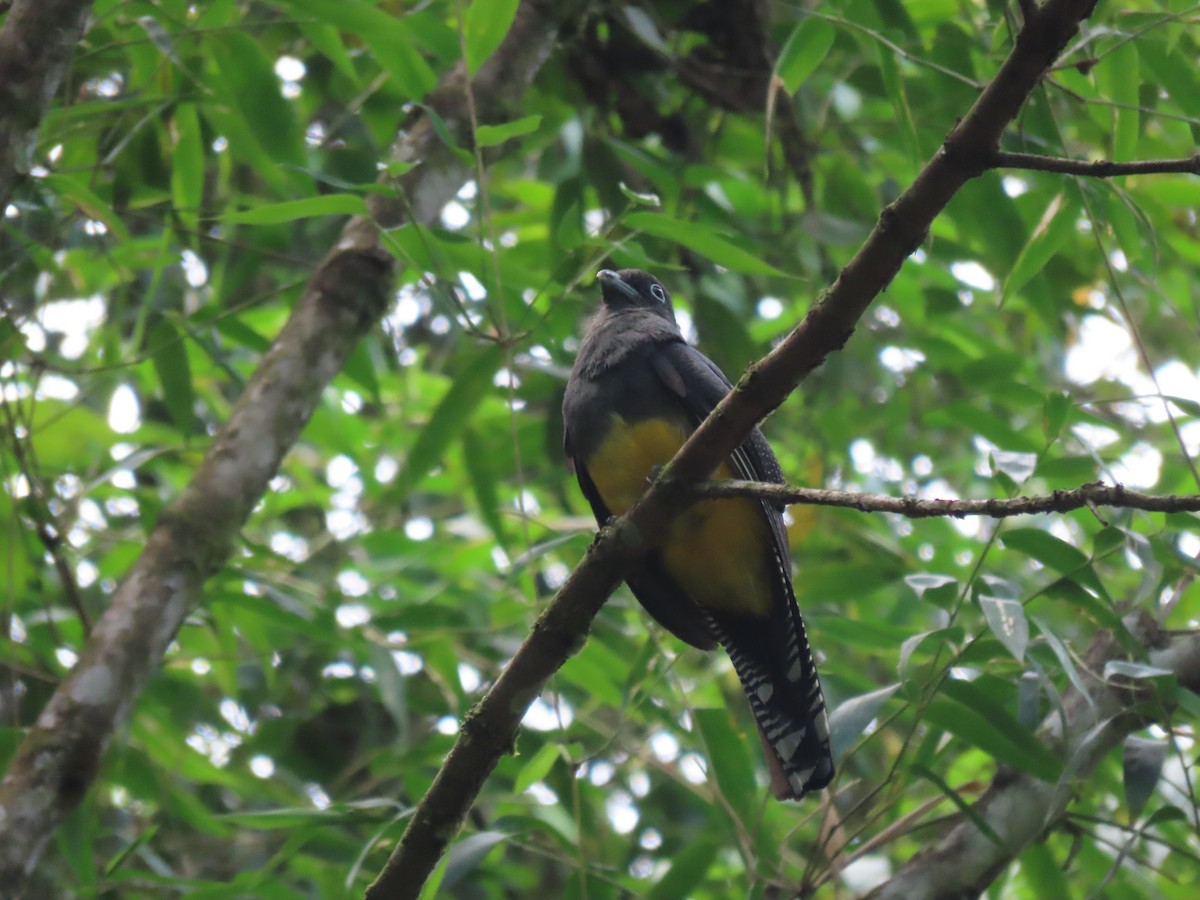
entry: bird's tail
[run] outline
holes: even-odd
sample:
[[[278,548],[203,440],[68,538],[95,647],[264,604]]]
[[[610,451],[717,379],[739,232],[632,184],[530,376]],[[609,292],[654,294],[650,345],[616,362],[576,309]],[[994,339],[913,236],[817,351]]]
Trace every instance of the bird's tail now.
[[[728,653],[744,689],[760,731],[775,796],[780,799],[800,799],[807,793],[825,787],[833,778],[834,768],[829,742],[829,729],[820,681],[789,579],[780,579],[778,590],[786,596],[776,597],[770,617],[710,612],[712,632]]]

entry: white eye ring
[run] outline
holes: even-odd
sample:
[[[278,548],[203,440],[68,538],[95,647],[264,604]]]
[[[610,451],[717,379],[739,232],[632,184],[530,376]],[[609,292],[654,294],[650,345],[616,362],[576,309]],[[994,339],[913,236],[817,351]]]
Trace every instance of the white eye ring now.
[[[651,285],[650,290],[651,295],[657,300],[662,303],[666,303],[667,300],[665,292],[661,285],[656,283]]]

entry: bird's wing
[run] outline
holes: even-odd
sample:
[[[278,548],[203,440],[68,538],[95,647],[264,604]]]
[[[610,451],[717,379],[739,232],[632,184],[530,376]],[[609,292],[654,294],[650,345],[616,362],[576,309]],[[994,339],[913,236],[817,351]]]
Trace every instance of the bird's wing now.
[[[706,618],[693,601],[665,571],[656,554],[651,554],[626,580],[638,600],[651,616],[679,639],[702,650],[711,650],[716,647],[716,641],[709,629]],[[601,526],[612,518],[612,514],[601,497],[583,460],[573,455],[569,433],[564,439],[564,447],[581,489]]]
[[[776,796],[797,798],[830,782],[833,772],[823,694],[792,586],[788,541],[781,509],[767,501],[758,501],[773,533],[770,562],[775,568],[772,606],[768,617],[705,610],[712,631],[731,657],[767,746],[775,759],[768,758]],[[663,383],[681,400],[698,425],[733,387],[720,369],[703,354],[681,341],[660,345],[651,363]],[[781,483],[783,473],[762,432],[756,427],[728,460],[738,478]]]

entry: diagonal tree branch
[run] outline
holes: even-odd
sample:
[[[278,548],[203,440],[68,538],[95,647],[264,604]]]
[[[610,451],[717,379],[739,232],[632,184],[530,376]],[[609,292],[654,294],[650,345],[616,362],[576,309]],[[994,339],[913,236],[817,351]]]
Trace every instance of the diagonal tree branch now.
[[[971,499],[961,500],[923,499],[911,495],[898,497],[847,491],[804,488],[788,485],[730,479],[703,482],[689,491],[693,497],[715,499],[743,496],[754,497],[778,503],[852,508],[864,512],[882,512],[898,514],[910,518],[985,516],[1000,518],[1029,514],[1060,513],[1087,507],[1107,506],[1161,512],[1200,512],[1200,495],[1161,496],[1126,490],[1121,484],[1089,483],[1072,490],[1057,490],[1048,495],[1028,497]]]
[[[471,174],[438,134],[430,118],[419,112],[403,128],[393,158],[419,164],[397,182],[398,197],[370,197],[371,216],[349,219],[337,243],[310,280],[292,316],[265,357],[189,484],[157,521],[144,550],[115,593],[110,607],[96,624],[72,672],[59,687],[20,746],[0,787],[0,885],[14,892],[38,862],[48,837],[88,790],[115,728],[124,720],[188,612],[201,601],[203,582],[225,563],[239,531],[318,403],[322,392],[362,337],[379,319],[389,303],[395,263],[379,244],[379,225],[395,226],[411,212],[418,221],[430,223]],[[474,78],[473,89],[480,114],[486,121],[502,121],[517,103],[553,46],[558,25],[575,10],[574,4],[524,0],[505,41]],[[465,97],[466,70],[454,69],[427,100],[461,145],[471,143]]]
[[[1062,821],[1074,786],[1086,779],[1100,762],[1129,735],[1146,725],[1148,704],[1139,710],[1139,703],[1156,698],[1151,688],[1136,689],[1128,681],[1120,683],[1090,673],[1103,673],[1108,662],[1126,657],[1116,637],[1105,631],[1092,642],[1081,668],[1090,694],[1086,697],[1073,688],[1064,694],[1062,714],[1057,710],[1046,717],[1038,734],[1046,744],[1061,752],[1065,773],[1056,785],[1023,773],[1001,772],[972,808],[977,819],[962,818],[943,838],[907,863],[899,872],[868,895],[873,900],[928,900],[982,895],[995,876],[1028,846]],[[1151,666],[1173,674],[1181,689],[1200,692],[1200,635],[1192,634],[1169,640],[1146,612],[1126,616],[1126,628],[1141,642]],[[996,837],[986,835],[975,822],[983,822]]]
[[[37,131],[43,115],[70,64],[72,53],[82,34],[91,5],[90,0],[15,0],[0,30],[0,212],[7,205],[17,180],[28,171]]]
[[[522,716],[552,674],[583,644],[591,620],[633,563],[650,548],[648,536],[664,534],[672,515],[686,502],[688,486],[703,479],[742,442],[753,426],[781,403],[798,383],[848,340],[859,318],[925,237],[934,218],[967,181],[986,169],[1003,131],[1094,6],[1096,0],[1051,0],[1030,11],[1013,49],[994,78],[913,183],[882,215],[867,241],[804,320],[776,349],[753,367],[690,438],[658,481],[629,513],[607,528],[566,582],[496,682],[463,722],[458,740],[413,815],[399,844],[367,896],[372,899],[416,897],[502,754],[510,748]]]

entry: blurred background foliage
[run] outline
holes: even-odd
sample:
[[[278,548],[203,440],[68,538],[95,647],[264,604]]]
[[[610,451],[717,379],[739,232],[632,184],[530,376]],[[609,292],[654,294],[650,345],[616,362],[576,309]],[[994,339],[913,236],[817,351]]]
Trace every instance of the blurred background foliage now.
[[[1015,35],[1015,7],[996,1],[612,2],[568,22],[516,120],[479,133],[486,178],[466,184],[435,227],[401,226],[385,236],[402,265],[392,310],[339,376],[117,738],[89,797],[60,831],[30,890],[50,896],[332,897],[359,892],[379,867],[451,744],[456,729],[590,541],[595,528],[561,456],[561,395],[601,264],[650,268],[672,289],[688,334],[734,378],[798,320],[995,71]],[[500,41],[515,2],[102,1],[39,135],[32,174],[4,212],[0,241],[3,456],[0,526],[5,643],[0,749],[7,756],[65,672],[164,505],[179,492],[347,214],[374,190],[399,122],[465,53],[477,62]],[[833,708],[851,701],[837,735],[842,769],[830,795],[790,806],[769,801],[752,723],[727,659],[687,649],[650,624],[624,588],[602,610],[588,643],[536,702],[439,874],[442,896],[725,897],[809,890],[850,896],[877,882],[933,838],[957,802],[976,799],[1000,764],[1056,780],[1063,768],[1029,730],[1070,685],[1089,640],[1134,605],[1151,609],[1173,628],[1196,627],[1198,519],[1110,510],[1007,522],[930,520],[797,507],[790,512],[797,586]],[[1196,493],[1200,440],[1198,180],[1185,174],[1096,180],[1010,170],[969,182],[847,343],[765,425],[788,478],[800,484],[949,498],[1042,493],[1102,478],[1158,493]],[[1102,4],[1007,134],[1005,149],[1077,158],[1151,159],[1193,154],[1200,128],[1197,7],[1173,0]],[[1067,822],[998,877],[995,897],[1193,897],[1200,876],[1192,696],[1079,789]]]

